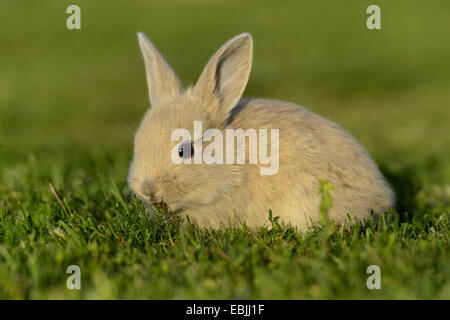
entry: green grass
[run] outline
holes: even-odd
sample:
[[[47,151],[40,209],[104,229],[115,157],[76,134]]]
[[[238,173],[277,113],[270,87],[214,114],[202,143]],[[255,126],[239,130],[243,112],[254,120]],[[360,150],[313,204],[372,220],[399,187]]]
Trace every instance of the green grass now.
[[[450,198],[450,44],[448,40],[450,3],[446,1],[376,1],[382,12],[382,30],[370,32],[365,26],[365,10],[371,1],[285,1],[282,5],[274,1],[135,1],[132,5],[125,1],[28,1],[4,0],[0,3],[0,165],[0,299],[84,298],[258,298],[271,299],[335,298],[450,299],[450,257],[448,241]],[[391,223],[356,225],[346,231],[327,223],[304,234],[279,225],[276,218],[272,218],[273,228],[252,234],[244,228],[207,232],[179,222],[149,221],[141,204],[131,194],[126,184],[127,167],[131,158],[133,134],[148,105],[143,65],[136,39],[136,31],[146,32],[173,66],[185,84],[194,82],[210,55],[227,39],[240,32],[250,31],[255,37],[254,65],[246,95],[273,98],[296,102],[342,125],[357,137],[375,159],[397,193],[399,218]],[[65,8],[74,2],[82,8],[82,31],[68,31],[65,27]],[[81,268],[82,290],[68,290],[66,268],[73,263]],[[367,290],[368,265],[379,265],[381,269],[381,290]],[[320,209],[324,216],[329,199],[325,197]]]

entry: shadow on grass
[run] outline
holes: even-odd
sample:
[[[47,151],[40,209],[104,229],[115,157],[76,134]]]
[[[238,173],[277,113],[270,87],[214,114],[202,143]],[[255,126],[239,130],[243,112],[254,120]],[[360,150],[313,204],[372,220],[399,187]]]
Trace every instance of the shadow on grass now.
[[[417,175],[417,170],[412,167],[406,167],[400,170],[393,171],[384,166],[380,166],[380,169],[395,192],[396,198],[396,212],[398,212],[401,222],[405,222],[410,221],[417,212],[416,211],[415,199],[421,187],[419,179]]]

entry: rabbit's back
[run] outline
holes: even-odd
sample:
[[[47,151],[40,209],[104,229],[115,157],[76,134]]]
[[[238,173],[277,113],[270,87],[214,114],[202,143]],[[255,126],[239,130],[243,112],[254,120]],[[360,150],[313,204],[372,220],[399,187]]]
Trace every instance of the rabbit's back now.
[[[248,176],[248,188],[256,191],[259,195],[251,195],[255,202],[247,208],[252,212],[252,205],[260,208],[269,207],[285,221],[301,227],[305,227],[305,222],[311,219],[315,221],[318,217],[320,198],[318,191],[321,180],[329,181],[335,188],[330,192],[334,201],[329,213],[331,219],[342,223],[346,218],[348,212],[358,219],[368,218],[372,208],[376,212],[382,212],[393,205],[393,193],[375,164],[362,146],[347,132],[338,125],[298,105],[275,100],[259,99],[250,100],[242,99],[232,111],[229,120],[229,127],[247,129],[252,128],[257,130],[263,128],[279,130],[279,172],[272,176],[261,176],[259,170],[251,170]],[[259,213],[254,211],[255,221],[260,220]]]

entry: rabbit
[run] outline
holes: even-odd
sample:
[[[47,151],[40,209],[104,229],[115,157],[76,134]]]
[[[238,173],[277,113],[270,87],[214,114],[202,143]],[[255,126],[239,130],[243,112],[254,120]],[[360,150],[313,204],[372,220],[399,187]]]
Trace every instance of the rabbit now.
[[[253,48],[253,39],[250,33],[240,34],[229,40],[212,56],[202,72],[196,84],[184,90],[178,77],[154,45],[141,31],[137,37],[143,55],[151,107],[146,113],[135,135],[133,158],[129,168],[128,183],[131,190],[148,208],[150,212],[156,207],[163,206],[167,209],[167,216],[188,216],[190,221],[201,228],[212,229],[244,224],[251,230],[257,230],[261,227],[270,227],[269,210],[285,225],[290,225],[302,232],[318,221],[321,196],[318,191],[321,179],[328,181],[334,187],[330,192],[332,205],[328,212],[329,219],[340,225],[344,224],[349,213],[353,221],[365,221],[373,214],[382,213],[394,206],[394,193],[367,152],[351,135],[338,125],[296,104],[275,100],[242,98],[251,71]],[[260,170],[262,165],[246,163],[242,164],[175,164],[172,158],[174,149],[182,150],[180,141],[172,141],[172,132],[178,128],[184,128],[192,133],[195,121],[201,121],[203,129],[214,128],[222,132],[231,128],[273,128],[279,130],[279,168],[275,175],[262,175]],[[203,152],[194,148],[195,143],[188,141],[192,154]]]

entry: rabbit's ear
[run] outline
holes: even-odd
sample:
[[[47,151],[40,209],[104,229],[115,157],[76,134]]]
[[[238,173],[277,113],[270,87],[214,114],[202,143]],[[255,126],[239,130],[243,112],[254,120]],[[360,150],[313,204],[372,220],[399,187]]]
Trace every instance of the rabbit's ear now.
[[[237,103],[241,97],[248,81],[252,62],[253,40],[249,33],[243,33],[229,40],[214,54],[205,67],[194,89],[196,93],[204,99],[208,99],[213,95],[219,99],[221,106],[219,113],[227,114]]]
[[[157,106],[162,100],[178,95],[182,92],[182,86],[180,81],[175,73],[170,66],[157,49],[144,33],[140,32],[138,35],[139,44],[144,58],[150,102],[153,107]]]

